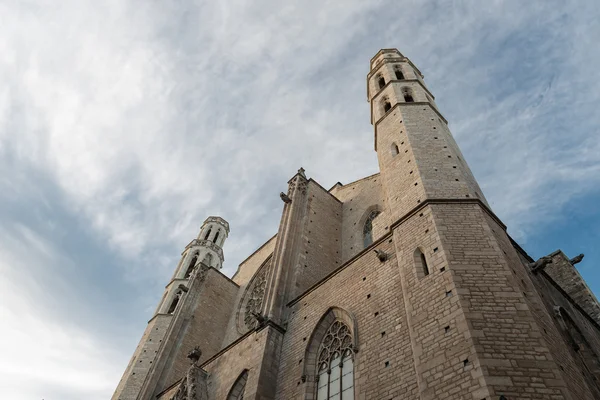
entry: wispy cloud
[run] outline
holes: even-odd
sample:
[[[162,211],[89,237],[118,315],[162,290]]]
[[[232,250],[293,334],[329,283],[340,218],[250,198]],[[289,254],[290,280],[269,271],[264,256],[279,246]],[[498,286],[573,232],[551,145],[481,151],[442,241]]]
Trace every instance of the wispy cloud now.
[[[25,345],[43,327],[48,341],[44,346],[65,352],[64,363],[46,353],[43,366],[65,373],[44,382],[36,370],[17,363],[10,378],[14,398],[34,398],[71,390],[78,398],[107,397],[116,384],[139,334],[181,252],[207,215],[220,214],[229,221],[233,229],[225,248],[227,274],[234,272],[238,262],[276,232],[282,207],[277,195],[300,165],[326,187],[366,176],[378,170],[364,87],[369,60],[381,47],[397,47],[418,65],[492,206],[519,240],[528,241],[555,220],[569,203],[586,196],[598,196],[599,171],[598,114],[595,110],[600,94],[597,11],[593,1],[500,2],[465,1],[304,1],[300,2],[190,1],[167,4],[113,0],[100,4],[90,1],[24,2],[10,1],[0,4],[0,76],[0,204],[4,241],[0,244],[3,296],[19,299],[19,309],[2,309],[3,316],[19,321],[7,335]],[[70,319],[63,312],[43,314],[38,304],[55,304],[56,310],[65,310],[73,299],[68,290],[91,293]],[[76,375],[82,363],[90,363],[94,377]],[[38,267],[32,277],[23,277],[31,262]],[[56,280],[56,286],[39,283],[39,276]],[[15,382],[40,381],[26,390]],[[10,350],[11,359],[27,359],[29,347],[24,356]],[[105,325],[120,326],[119,332],[102,330]],[[94,313],[103,324],[93,322],[85,313]],[[96,352],[111,342],[113,352]],[[0,360],[0,371],[12,369]],[[140,317],[132,322],[123,312]]]

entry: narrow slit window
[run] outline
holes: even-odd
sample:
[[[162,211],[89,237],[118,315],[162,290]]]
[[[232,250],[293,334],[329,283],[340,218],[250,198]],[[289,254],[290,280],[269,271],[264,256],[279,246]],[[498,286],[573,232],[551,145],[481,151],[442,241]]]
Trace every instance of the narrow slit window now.
[[[208,240],[209,237],[211,233],[211,228],[209,228],[205,236],[204,240]]]
[[[392,143],[391,148],[391,152],[393,156],[395,156],[399,154],[399,149],[397,144],[396,143]]]
[[[198,253],[196,253],[192,258],[189,264],[184,277],[186,279],[190,276],[196,264],[198,257]]]
[[[414,259],[417,275],[421,278],[425,277],[426,276],[430,273],[426,258],[424,254],[419,247],[415,251],[414,255]]]
[[[168,311],[168,314],[173,314],[176,309],[179,302],[181,296],[181,292],[177,292],[175,295],[175,296],[172,301]]]
[[[363,236],[364,246],[365,248],[372,244],[373,240],[373,236],[372,232],[373,226],[372,224],[374,219],[380,214],[380,212],[375,210],[376,211],[371,211],[365,222],[363,229]]]
[[[216,243],[220,233],[220,231],[217,231],[217,232],[214,237],[213,239],[213,243]]]

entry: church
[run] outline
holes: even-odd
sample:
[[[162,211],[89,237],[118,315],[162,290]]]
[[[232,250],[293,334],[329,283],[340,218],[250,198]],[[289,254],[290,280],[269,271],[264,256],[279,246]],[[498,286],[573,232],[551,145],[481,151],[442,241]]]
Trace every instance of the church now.
[[[327,190],[301,169],[288,181],[288,191],[280,194],[283,208],[279,228],[275,235],[245,259],[231,279],[220,272],[224,258],[223,248],[230,231],[229,223],[216,215],[206,218],[197,237],[186,246],[161,299],[113,395],[112,400],[293,400],[420,400],[441,399],[490,400],[543,399],[600,400],[600,305],[574,266],[583,260],[583,254],[570,258],[559,249],[535,261],[507,234],[505,224],[494,214],[466,162],[418,68],[396,49],[381,49],[371,60],[366,80],[379,172],[348,184],[337,183]]]

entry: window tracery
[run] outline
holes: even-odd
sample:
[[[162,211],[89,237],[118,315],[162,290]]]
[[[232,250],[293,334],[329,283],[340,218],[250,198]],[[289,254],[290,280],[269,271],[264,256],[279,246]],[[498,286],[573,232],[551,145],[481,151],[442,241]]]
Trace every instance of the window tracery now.
[[[342,321],[336,320],[330,327],[324,337],[319,347],[318,355],[317,378],[317,400],[349,400],[354,399],[353,378],[353,341],[350,329]]]
[[[244,370],[237,379],[229,393],[226,400],[244,400],[244,394],[245,390],[246,382],[248,378],[248,370]]]
[[[266,287],[268,265],[259,270],[253,281],[249,292],[246,296],[248,298],[245,305],[244,323],[248,329],[253,329],[257,327],[258,323],[254,315],[254,312],[260,314]]]
[[[373,221],[380,213],[380,211],[374,210],[369,215],[366,220],[363,228],[363,232],[364,246],[365,248],[372,244],[373,240],[372,231],[373,226],[372,225]]]

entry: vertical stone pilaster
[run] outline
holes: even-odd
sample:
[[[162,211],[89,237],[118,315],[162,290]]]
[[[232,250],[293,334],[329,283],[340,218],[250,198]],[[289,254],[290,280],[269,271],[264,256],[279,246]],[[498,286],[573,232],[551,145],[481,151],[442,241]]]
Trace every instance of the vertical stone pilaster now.
[[[268,278],[263,306],[263,315],[277,324],[282,324],[285,317],[284,312],[285,305],[289,299],[290,280],[293,278],[292,269],[296,262],[300,249],[303,220],[306,216],[307,200],[307,191],[308,181],[302,168],[288,183],[288,194],[281,193],[281,197],[285,204],[277,237],[277,241],[273,255],[272,264]]]

